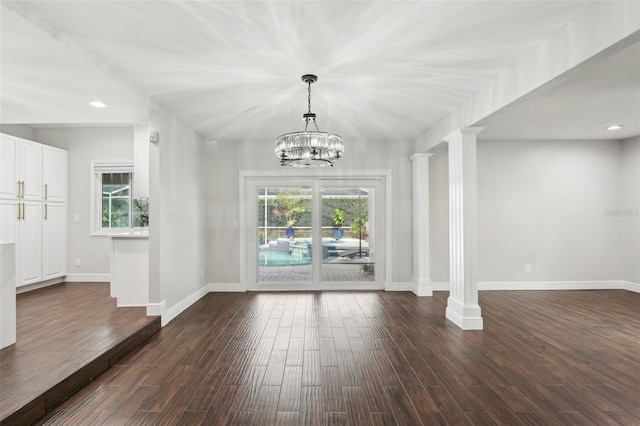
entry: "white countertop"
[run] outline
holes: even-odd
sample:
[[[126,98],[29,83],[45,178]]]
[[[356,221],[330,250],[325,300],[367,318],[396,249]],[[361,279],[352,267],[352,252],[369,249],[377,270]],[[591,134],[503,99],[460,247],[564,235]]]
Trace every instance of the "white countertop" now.
[[[111,234],[110,236],[112,239],[133,238],[139,238],[144,239],[149,237],[149,235],[148,231],[129,231],[131,232],[127,232],[115,234]]]

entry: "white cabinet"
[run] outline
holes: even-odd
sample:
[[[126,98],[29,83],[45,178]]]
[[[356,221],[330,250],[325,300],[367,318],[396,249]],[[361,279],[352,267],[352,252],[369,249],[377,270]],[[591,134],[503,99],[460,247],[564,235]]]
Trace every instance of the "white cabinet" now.
[[[67,188],[67,151],[7,135],[1,134],[0,139],[0,234],[0,242],[14,242],[16,263],[16,287],[22,286],[66,275],[67,239],[67,210],[66,206]]]
[[[45,202],[42,226],[43,255],[43,280],[46,280],[66,275],[67,255],[67,213],[66,204],[62,203],[51,203]]]
[[[62,202],[66,201],[67,182],[67,151],[58,148],[47,146],[42,146],[42,166],[43,200],[50,202]]]
[[[22,194],[21,198],[25,200],[42,200],[42,145],[38,143],[24,140],[18,140],[17,149],[17,163],[18,179],[21,183]]]
[[[42,203],[35,201],[27,201],[22,203],[22,217],[18,222],[17,240],[18,264],[18,279],[15,286],[21,286],[42,281]]]
[[[18,198],[26,200],[40,200],[42,196],[42,145],[38,143],[6,135],[1,135],[0,140],[0,198],[6,198],[13,199]]]
[[[4,135],[0,135],[0,199],[17,199],[20,188],[20,182],[18,177],[17,162],[17,146],[18,142],[15,138]]]

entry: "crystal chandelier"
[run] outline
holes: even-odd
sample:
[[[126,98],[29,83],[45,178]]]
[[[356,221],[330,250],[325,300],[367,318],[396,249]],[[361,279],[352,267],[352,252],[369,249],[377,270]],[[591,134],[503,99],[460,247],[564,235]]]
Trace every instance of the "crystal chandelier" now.
[[[333,166],[335,162],[339,161],[342,157],[343,153],[343,141],[342,137],[319,131],[316,121],[316,114],[311,112],[311,84],[317,81],[318,77],[314,75],[307,74],[302,76],[302,81],[308,84],[308,112],[302,115],[305,122],[305,127],[304,131],[294,132],[281,135],[276,139],[275,148],[275,154],[280,160],[282,166],[288,166],[308,168],[313,167]],[[307,130],[311,121],[315,127],[317,131],[311,131]]]

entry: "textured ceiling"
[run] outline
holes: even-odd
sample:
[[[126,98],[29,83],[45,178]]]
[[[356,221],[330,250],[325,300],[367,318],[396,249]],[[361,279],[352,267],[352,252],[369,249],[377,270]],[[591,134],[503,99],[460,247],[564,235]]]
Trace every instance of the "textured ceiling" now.
[[[6,2],[2,9],[2,122],[7,123],[85,123],[142,121],[148,104],[160,104],[177,114],[209,140],[273,140],[277,135],[302,128],[301,114],[306,111],[307,92],[299,77],[307,72],[319,75],[319,81],[312,86],[312,110],[318,114],[319,128],[352,139],[389,140],[412,139],[488,83],[503,69],[586,10],[592,1],[516,1],[330,2],[42,1]],[[110,106],[98,112],[86,107],[87,101],[99,97]]]

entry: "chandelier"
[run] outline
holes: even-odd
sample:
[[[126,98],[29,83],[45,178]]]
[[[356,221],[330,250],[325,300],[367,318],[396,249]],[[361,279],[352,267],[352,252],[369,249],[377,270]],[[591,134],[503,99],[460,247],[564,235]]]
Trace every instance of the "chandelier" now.
[[[334,163],[340,160],[343,154],[343,141],[342,137],[319,131],[316,121],[316,114],[311,112],[311,84],[317,81],[318,77],[314,75],[307,74],[302,76],[302,81],[308,84],[308,112],[302,115],[305,122],[305,127],[304,131],[294,132],[281,135],[276,139],[275,148],[275,154],[280,160],[282,166],[304,167],[304,168],[330,166],[333,167]],[[316,130],[308,131],[309,122],[312,122]]]

